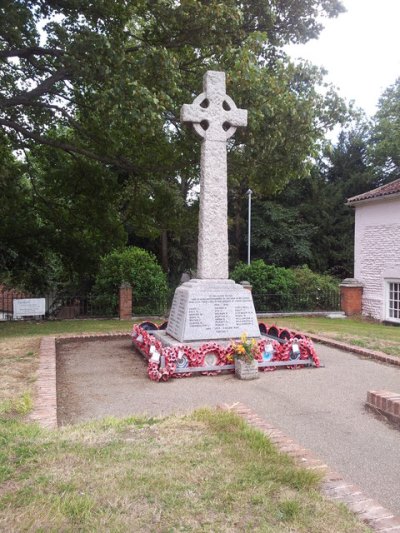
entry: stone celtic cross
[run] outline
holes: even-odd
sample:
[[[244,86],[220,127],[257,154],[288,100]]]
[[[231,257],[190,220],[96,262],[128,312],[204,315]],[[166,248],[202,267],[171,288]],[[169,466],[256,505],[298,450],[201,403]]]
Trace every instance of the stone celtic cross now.
[[[183,104],[181,111],[181,123],[192,123],[197,134],[202,138],[201,155],[200,200],[197,272],[197,279],[228,279],[228,237],[227,214],[227,161],[226,142],[235,132],[238,126],[247,126],[247,111],[237,108],[232,99],[226,95],[225,72],[207,71],[203,80],[203,93],[194,99],[193,104]]]

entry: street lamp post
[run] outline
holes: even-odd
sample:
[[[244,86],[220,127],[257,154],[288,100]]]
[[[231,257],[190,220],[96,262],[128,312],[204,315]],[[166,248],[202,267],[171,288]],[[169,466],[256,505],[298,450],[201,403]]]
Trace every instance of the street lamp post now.
[[[251,208],[252,192],[254,192],[250,189],[248,189],[246,193],[248,197],[248,255],[247,264],[250,265],[251,259],[250,248],[251,250]]]

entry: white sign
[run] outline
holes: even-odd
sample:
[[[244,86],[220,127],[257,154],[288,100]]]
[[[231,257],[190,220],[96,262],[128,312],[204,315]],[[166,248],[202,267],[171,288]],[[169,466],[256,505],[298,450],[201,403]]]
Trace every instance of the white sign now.
[[[45,298],[34,298],[30,299],[13,299],[13,318],[15,319],[20,318],[26,316],[32,316],[45,315]]]

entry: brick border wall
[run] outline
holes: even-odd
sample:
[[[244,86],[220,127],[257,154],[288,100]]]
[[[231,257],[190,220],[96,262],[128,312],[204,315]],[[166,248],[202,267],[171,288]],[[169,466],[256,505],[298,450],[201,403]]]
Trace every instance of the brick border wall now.
[[[239,415],[251,426],[265,434],[280,451],[292,457],[297,465],[307,469],[320,471],[323,477],[321,485],[321,492],[330,500],[343,503],[373,530],[382,533],[400,531],[400,518],[374,500],[369,498],[356,486],[345,481],[340,474],[332,470],[322,461],[315,456],[308,450],[302,447],[277,428],[266,421],[245,405],[240,403],[236,403],[232,405],[224,404],[218,407],[223,410],[231,411]]]
[[[400,429],[400,394],[382,390],[383,391],[367,391],[367,397],[366,406],[385,416],[388,420]]]
[[[42,337],[40,342],[39,361],[39,365],[37,373],[37,395],[34,404],[34,408],[29,417],[30,420],[38,422],[41,426],[52,429],[57,428],[57,406],[56,383],[56,344],[55,337]]]

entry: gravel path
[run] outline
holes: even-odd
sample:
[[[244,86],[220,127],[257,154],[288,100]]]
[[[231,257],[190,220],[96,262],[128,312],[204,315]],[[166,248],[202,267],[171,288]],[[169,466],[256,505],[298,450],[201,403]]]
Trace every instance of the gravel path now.
[[[400,393],[400,369],[358,357],[340,350],[316,344],[317,352],[325,368],[275,371],[261,374],[260,379],[250,382],[239,381],[232,375],[175,379],[165,383],[154,383],[147,378],[145,361],[131,347],[128,338],[109,341],[91,341],[67,344],[59,348],[57,367],[57,393],[59,424],[66,424],[98,418],[108,415],[123,416],[134,414],[163,415],[173,413],[184,413],[201,406],[241,401],[327,463],[348,481],[357,484],[367,494],[400,516],[400,431],[396,430],[364,409],[367,390],[387,390]]]

